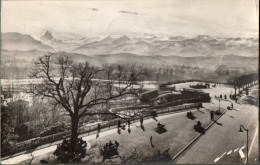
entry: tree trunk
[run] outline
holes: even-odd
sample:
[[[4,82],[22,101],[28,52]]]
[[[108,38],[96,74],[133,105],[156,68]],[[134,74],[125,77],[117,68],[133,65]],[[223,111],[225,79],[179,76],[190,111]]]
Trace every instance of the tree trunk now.
[[[72,123],[71,128],[71,151],[73,152],[75,151],[75,147],[77,142],[78,136],[78,131],[77,133],[78,129],[79,117],[76,115],[72,115],[74,116],[71,116]]]

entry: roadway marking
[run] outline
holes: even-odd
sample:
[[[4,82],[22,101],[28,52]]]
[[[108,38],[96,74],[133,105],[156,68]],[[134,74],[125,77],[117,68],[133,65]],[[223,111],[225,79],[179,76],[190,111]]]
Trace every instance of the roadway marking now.
[[[247,146],[243,146],[239,149],[242,150]]]
[[[220,158],[218,156],[214,161],[215,164]]]
[[[226,153],[225,151],[221,156],[216,158],[214,161],[215,162],[216,162],[222,158]]]
[[[245,157],[245,155],[242,150],[247,146],[243,146],[239,149],[240,148],[234,149],[234,152],[237,152],[239,150],[240,157],[243,158]],[[226,153],[226,152],[224,152],[221,156],[216,158],[214,161],[215,164],[217,161],[218,161],[226,154],[227,155],[230,155],[231,154],[233,150],[229,150],[231,151],[228,151],[227,154]]]
[[[238,148],[233,151],[236,152],[240,149]]]
[[[231,150],[226,154],[228,155],[232,153],[232,150]]]
[[[240,151],[239,149],[239,154],[242,159],[243,157],[244,159],[245,155],[242,150],[242,149],[246,148],[244,147],[245,146],[241,147]]]

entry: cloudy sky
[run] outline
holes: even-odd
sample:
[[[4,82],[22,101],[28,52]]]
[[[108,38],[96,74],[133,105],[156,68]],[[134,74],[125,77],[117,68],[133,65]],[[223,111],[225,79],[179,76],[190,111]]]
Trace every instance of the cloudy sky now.
[[[202,35],[207,35],[225,37],[258,37],[258,21],[257,12],[259,12],[259,7],[256,7],[260,0],[162,0],[158,1],[146,0],[117,0],[69,1],[35,1],[2,1],[2,20],[1,24],[2,32],[17,32],[29,34],[35,36],[39,36],[46,30],[52,31],[53,34],[60,35],[90,36],[116,34],[137,35],[141,35],[145,33],[149,34],[173,36],[183,35],[187,36]]]

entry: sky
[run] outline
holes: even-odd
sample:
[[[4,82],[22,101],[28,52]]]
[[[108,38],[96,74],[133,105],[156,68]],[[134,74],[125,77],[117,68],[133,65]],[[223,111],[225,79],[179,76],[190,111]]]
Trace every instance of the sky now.
[[[91,36],[118,35],[126,34],[127,35],[139,35],[148,34],[168,36],[187,36],[206,35],[222,37],[258,37],[258,24],[259,20],[257,12],[259,13],[259,5],[257,8],[255,4],[259,4],[259,0],[159,0],[113,0],[59,1],[60,0],[52,1],[37,0],[31,1],[2,1],[1,22],[1,32],[18,32],[35,36],[39,36],[46,30],[52,31],[53,35],[82,37]]]

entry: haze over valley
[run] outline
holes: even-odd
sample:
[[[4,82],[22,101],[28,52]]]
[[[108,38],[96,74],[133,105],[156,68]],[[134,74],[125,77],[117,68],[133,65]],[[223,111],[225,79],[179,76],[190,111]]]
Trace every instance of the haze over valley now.
[[[6,68],[14,65],[19,68],[25,71],[21,77],[25,77],[29,74],[26,68],[32,68],[34,62],[38,57],[51,52],[55,54],[65,54],[78,61],[88,61],[93,64],[100,66],[104,64],[133,64],[142,66],[157,67],[163,67],[171,65],[182,65],[195,67],[206,68],[209,70],[214,70],[221,65],[225,65],[229,68],[246,68],[247,71],[257,67],[258,51],[258,39],[254,38],[216,38],[204,35],[192,37],[174,36],[162,37],[149,34],[145,34],[142,36],[130,37],[126,35],[110,35],[106,37],[83,37],[80,39],[72,39],[62,40],[57,38],[49,31],[45,31],[39,40],[38,40],[27,34],[23,34],[15,32],[2,33],[2,65],[3,75],[7,72],[11,72],[11,70]]]

